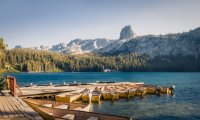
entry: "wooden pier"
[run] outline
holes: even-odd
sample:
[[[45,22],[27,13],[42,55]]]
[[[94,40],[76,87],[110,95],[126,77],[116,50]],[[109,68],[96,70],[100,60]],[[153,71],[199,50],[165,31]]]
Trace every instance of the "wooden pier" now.
[[[21,98],[9,96],[0,96],[0,120],[44,120],[39,116],[40,115],[36,112],[24,102]]]

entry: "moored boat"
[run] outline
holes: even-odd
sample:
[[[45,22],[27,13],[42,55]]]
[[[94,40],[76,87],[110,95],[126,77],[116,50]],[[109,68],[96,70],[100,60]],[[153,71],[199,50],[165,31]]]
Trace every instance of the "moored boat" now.
[[[168,87],[161,87],[161,93],[171,94],[169,93],[171,92],[170,89]]]
[[[64,102],[69,103],[74,101],[79,100],[81,99],[82,93],[70,93],[64,94],[65,93],[58,95],[55,96],[55,100],[58,102]]]
[[[155,94],[155,92],[157,88],[156,86],[150,85],[146,85],[144,86],[146,89],[146,94]]]
[[[64,93],[59,94],[55,96],[55,100],[58,102],[64,102],[68,103],[76,101],[81,99],[82,95],[82,93],[85,89],[85,88],[77,91]]]
[[[90,95],[91,94],[89,89],[85,91],[84,91],[82,95],[82,101],[85,102],[90,102],[90,98],[91,100]]]
[[[99,93],[92,93],[91,103],[92,102],[100,102],[101,96],[101,94]]]
[[[112,99],[112,95],[110,91],[103,91],[102,94],[104,100],[111,100]]]
[[[101,87],[96,87],[92,90],[91,95],[91,102],[99,102],[101,98]]]
[[[104,86],[101,93],[102,93],[103,99],[106,100],[111,100],[112,99],[111,90],[111,86]]]
[[[101,92],[104,100],[118,100],[119,98],[119,93],[116,92],[114,86],[105,86],[102,91],[103,92]]]
[[[128,88],[127,90],[128,94],[128,98],[131,98],[135,96],[137,92],[137,88]]]
[[[116,89],[116,91],[119,95],[120,98],[128,98],[128,93],[126,89]]]
[[[136,91],[136,94],[134,95],[138,96],[142,96],[146,95],[146,88],[144,87],[138,87]]]
[[[42,107],[37,107],[37,110],[44,119],[53,120],[59,120],[63,119],[70,120],[131,120],[131,118],[129,117],[117,116],[115,115],[103,114],[92,112],[88,112],[73,110],[65,110],[52,108]]]
[[[23,99],[26,103],[34,109],[37,110],[35,109],[39,106],[51,108],[63,109],[68,110],[77,110],[89,112],[90,110],[90,106],[91,106],[90,104],[82,103],[69,103],[59,102],[47,100],[31,99]]]
[[[119,98],[119,93],[117,93],[114,89],[112,92],[111,90],[112,100],[118,100]]]

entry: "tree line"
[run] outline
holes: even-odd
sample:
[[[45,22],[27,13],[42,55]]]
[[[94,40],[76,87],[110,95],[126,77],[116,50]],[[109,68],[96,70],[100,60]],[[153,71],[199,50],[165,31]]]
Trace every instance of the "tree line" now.
[[[158,56],[153,59],[151,59],[148,55],[135,53],[119,55],[115,56],[106,56],[93,54],[75,55],[65,55],[58,53],[46,51],[42,51],[29,49],[13,49],[6,52],[6,61],[11,65],[17,70],[21,72],[57,72],[61,71],[68,72],[101,72],[105,69],[110,69],[116,71],[132,72],[135,71],[139,72],[140,71],[200,71],[200,58],[192,56]]]
[[[54,52],[38,50],[19,48],[8,50],[5,49],[5,45],[3,43],[0,38],[0,68],[7,71],[12,70],[16,70],[20,72],[61,72],[59,71],[68,72],[101,72],[105,69],[110,69],[116,71],[130,72],[137,71],[137,72],[144,71],[200,71],[200,57],[194,56],[157,56],[152,59],[152,58],[147,55],[138,53],[133,53],[116,55],[110,56],[94,54],[72,55],[68,55]]]
[[[3,38],[0,38],[0,72],[1,74],[4,70],[3,69],[5,66],[5,61],[6,63],[5,58],[5,52],[6,48],[5,50],[6,47],[4,43]]]
[[[38,50],[26,49],[18,48],[16,49],[8,50],[6,53],[6,61],[16,69],[21,72],[52,72],[59,71],[72,72],[76,71],[81,72],[100,72],[104,70],[105,69],[109,69],[117,71],[141,71],[148,65],[148,61],[149,57],[141,54],[134,54],[115,56],[104,56],[92,54],[76,55],[65,55],[58,53],[47,51]]]

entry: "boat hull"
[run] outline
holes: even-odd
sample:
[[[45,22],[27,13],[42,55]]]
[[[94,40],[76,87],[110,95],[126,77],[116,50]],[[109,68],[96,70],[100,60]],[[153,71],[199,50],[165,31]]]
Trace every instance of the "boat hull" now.
[[[103,99],[106,100],[110,100],[114,97],[110,94],[112,93],[102,93]]]
[[[147,88],[146,91],[147,94],[155,94],[156,88]]]
[[[146,95],[146,90],[140,91],[142,90],[138,90],[135,95],[136,96],[142,96]]]
[[[128,96],[127,92],[119,92],[119,97],[122,98],[128,98]]]
[[[85,102],[89,102],[89,95],[88,94],[84,94],[83,96],[82,94],[82,101]]]
[[[50,108],[46,108],[38,107],[38,111],[42,117],[46,120],[59,120],[63,119],[72,120],[76,119],[77,120],[87,120],[89,118],[97,118],[99,120],[131,120],[131,118],[129,117],[117,116],[113,115],[103,114],[91,112],[78,111],[74,110],[67,111],[65,110],[59,110]],[[63,117],[70,114],[70,115],[74,115],[74,118],[72,119],[68,119]],[[48,113],[53,113],[52,115]]]
[[[164,93],[169,94],[170,93],[170,89],[168,88],[161,88],[161,93]]]
[[[53,115],[51,115],[39,109],[35,110],[39,113],[44,120],[54,120],[54,119]]]
[[[97,95],[92,95],[91,100],[91,102],[100,102],[101,96],[101,94]]]
[[[131,98],[135,96],[136,94],[136,92],[135,91],[131,91],[128,95],[128,97],[132,97]]]
[[[118,100],[119,98],[119,93],[114,93],[116,94],[112,94],[112,100]]]
[[[64,96],[56,95],[55,98],[56,102],[63,102],[68,103],[82,99],[81,98],[82,94],[76,94],[78,95],[74,95],[70,96],[72,95],[68,96],[69,95]]]

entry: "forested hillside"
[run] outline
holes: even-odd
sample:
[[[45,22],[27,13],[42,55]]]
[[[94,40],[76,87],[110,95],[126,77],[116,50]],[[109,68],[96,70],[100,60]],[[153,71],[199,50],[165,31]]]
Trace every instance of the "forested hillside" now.
[[[143,55],[135,54],[131,54],[123,56],[108,56],[110,57],[96,55],[92,54],[76,55],[63,55],[63,54],[46,51],[42,51],[29,49],[13,49],[8,51],[7,52],[6,61],[16,69],[22,72],[44,72],[65,71],[103,71],[103,69],[108,69],[106,68],[112,69],[118,71],[143,71],[148,65],[149,58],[147,56]]]
[[[29,49],[14,49],[6,51],[6,63],[12,66],[19,71],[24,72],[56,72],[63,71],[67,72],[72,71],[95,72],[99,71],[100,72],[104,70],[105,69],[111,69],[117,71],[126,71],[124,72],[133,71],[200,71],[200,62],[199,64],[200,59],[193,56],[159,56],[152,59],[147,55],[143,54],[136,54],[136,53],[113,56],[103,56],[94,54],[72,55],[66,55],[58,53],[46,51],[33,50]]]
[[[145,54],[134,53],[114,55],[113,56],[109,55],[88,54],[74,55],[68,55],[55,52],[46,51],[42,50],[35,50],[31,49],[19,48],[8,50],[6,50],[2,39],[0,39],[0,68],[1,72],[7,71],[7,72],[11,71],[28,72],[61,72],[59,71],[68,72],[76,71],[89,72],[101,72],[105,69],[110,69],[116,71],[132,72],[133,71],[200,71],[200,60],[199,56],[194,56],[190,55],[184,56],[180,54],[175,56],[172,55],[168,56],[157,56],[153,58]]]

